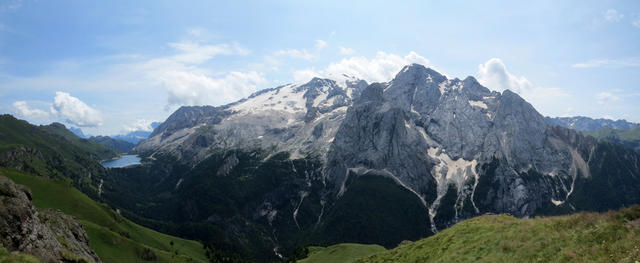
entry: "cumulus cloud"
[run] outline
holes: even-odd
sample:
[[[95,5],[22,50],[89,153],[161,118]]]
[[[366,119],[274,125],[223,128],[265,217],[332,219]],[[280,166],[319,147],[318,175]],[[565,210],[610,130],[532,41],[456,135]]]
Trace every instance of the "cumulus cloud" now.
[[[479,77],[478,81],[490,89],[501,91],[508,89],[517,93],[521,93],[526,90],[530,90],[533,86],[531,82],[522,76],[518,77],[510,73],[500,58],[492,58],[485,63],[478,66],[478,73]]]
[[[523,76],[517,76],[509,72],[500,58],[492,58],[485,63],[478,66],[478,81],[487,88],[498,91],[503,91],[507,89],[517,93],[527,101],[534,105],[540,111],[544,114],[565,110],[558,107],[561,105],[566,105],[566,99],[571,95],[561,88],[549,87],[544,87],[534,86],[528,79]]]
[[[596,95],[597,103],[602,105],[603,104],[620,100],[620,97],[617,96],[612,93],[608,92],[601,92],[597,94]]]
[[[17,115],[24,118],[32,118],[36,119],[41,118],[47,118],[51,115],[47,112],[39,109],[32,108],[28,105],[26,101],[17,101],[12,104],[12,105]]]
[[[402,56],[379,51],[374,58],[356,57],[344,58],[338,62],[330,63],[328,67],[322,70],[316,70],[313,68],[293,71],[294,79],[297,82],[305,82],[314,77],[338,77],[345,75],[365,80],[370,83],[375,82],[384,82],[389,81],[405,66],[414,63],[422,64],[428,66],[430,61],[413,51],[409,52],[406,56]]]
[[[339,51],[341,55],[351,55],[355,52],[354,49],[350,48],[342,47],[343,46],[339,47]]]
[[[138,119],[136,122],[126,125],[123,127],[126,132],[141,131],[145,131],[149,132],[153,130],[154,129],[150,126],[153,122],[154,121],[143,119]]]
[[[406,56],[402,56],[379,51],[374,58],[370,59],[365,57],[355,57],[345,58],[336,63],[331,63],[325,70],[319,73],[326,75],[340,75],[344,74],[366,80],[369,82],[385,82],[390,80],[405,66],[409,64],[416,63],[429,66],[429,60],[425,58],[413,51],[409,52]]]
[[[255,71],[245,72],[231,72],[222,78],[213,78],[204,74],[195,72],[175,71],[171,71],[164,74],[161,80],[162,84],[167,88],[169,95],[169,106],[180,105],[218,105],[231,102],[240,99],[249,95],[257,90],[258,86],[267,82],[263,75]]]
[[[319,50],[322,50],[328,47],[328,43],[326,41],[322,40],[316,40],[315,43],[315,48]]]
[[[65,119],[68,122],[80,127],[96,127],[102,125],[102,118],[100,112],[92,108],[77,98],[72,96],[68,93],[64,92],[57,92],[54,98],[54,102],[51,108],[51,112],[55,115]]]
[[[635,19],[637,20],[632,21],[632,25],[638,28],[640,28],[640,18]]]
[[[279,50],[275,52],[276,57],[277,56],[286,56],[292,58],[298,59],[309,60],[309,61],[314,59],[314,55],[310,53],[305,49],[287,49],[285,50]]]
[[[604,13],[604,17],[606,21],[613,22],[618,22],[623,19],[624,15],[620,13],[618,13],[618,11],[614,9],[609,9]]]
[[[296,83],[300,83],[308,81],[314,77],[322,77],[322,74],[318,72],[313,68],[310,69],[296,70],[293,72],[293,76],[294,80]]]

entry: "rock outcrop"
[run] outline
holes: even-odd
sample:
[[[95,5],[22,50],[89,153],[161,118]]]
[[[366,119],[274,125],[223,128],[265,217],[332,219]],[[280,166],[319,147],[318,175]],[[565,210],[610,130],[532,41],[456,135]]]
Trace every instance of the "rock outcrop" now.
[[[14,183],[6,177],[0,175],[0,245],[10,251],[18,251],[33,255],[45,262],[62,262],[83,259],[89,262],[100,262],[99,258],[89,247],[87,235],[81,225],[73,218],[60,212],[47,209],[38,211],[31,203],[32,194],[28,188]]]

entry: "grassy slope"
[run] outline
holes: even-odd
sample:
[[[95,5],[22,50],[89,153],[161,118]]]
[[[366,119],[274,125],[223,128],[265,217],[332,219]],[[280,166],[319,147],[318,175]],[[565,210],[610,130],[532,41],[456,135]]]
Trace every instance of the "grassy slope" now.
[[[145,247],[151,248],[159,258],[156,262],[187,262],[191,258],[199,262],[207,262],[202,245],[198,242],[177,238],[148,229],[133,223],[116,213],[105,205],[97,203],[65,182],[52,180],[0,167],[0,174],[7,176],[15,182],[29,187],[33,193],[33,204],[39,208],[53,208],[75,217],[82,223],[89,235],[91,248],[95,250],[104,262],[134,262],[141,261],[136,254]],[[175,257],[175,251],[178,251],[179,256]],[[174,245],[169,245],[172,240]]]
[[[1,246],[0,247],[0,263],[40,263],[40,261],[36,258],[30,255],[19,253],[15,254],[9,252]]]
[[[25,121],[17,119],[10,115],[0,115],[0,157],[13,150],[25,148],[37,150],[37,154],[30,151],[18,150],[17,161],[7,158],[8,166],[19,167],[23,171],[44,176],[66,180],[72,183],[86,193],[93,192],[97,193],[98,176],[91,177],[90,175],[100,175],[106,172],[97,160],[112,158],[117,154],[100,144],[76,136],[60,124],[53,124],[45,126],[34,126]]]
[[[518,219],[508,215],[487,215],[464,221],[431,237],[384,252],[360,259],[356,262],[637,262],[640,257],[640,205],[619,212],[595,213],[582,213],[566,216],[529,219]]]
[[[359,258],[365,257],[385,250],[384,247],[377,245],[368,245],[348,243],[344,243],[331,246],[325,248],[321,247],[309,247],[310,252],[308,257],[297,262],[300,263],[322,263],[326,262],[339,263],[344,263],[351,262]]]
[[[602,129],[591,131],[582,131],[583,134],[592,136],[598,139],[610,140],[615,141],[620,141],[621,143],[634,149],[640,151],[640,126],[625,130],[619,130],[606,127]]]
[[[89,139],[81,138],[74,134],[69,130],[61,124],[57,123],[48,125],[39,126],[40,129],[50,134],[59,138],[63,138],[69,143],[87,152],[95,154],[100,160],[110,159],[118,155],[116,152],[107,146]]]
[[[25,121],[17,119],[10,115],[0,115],[0,152],[11,149],[16,146],[23,145],[37,149],[47,155],[52,155],[58,153],[68,156],[79,155],[85,155],[89,153],[101,159],[109,159],[118,155],[101,144],[85,139],[79,138],[60,124],[54,124],[43,126],[34,126]],[[70,144],[75,147],[69,147]]]

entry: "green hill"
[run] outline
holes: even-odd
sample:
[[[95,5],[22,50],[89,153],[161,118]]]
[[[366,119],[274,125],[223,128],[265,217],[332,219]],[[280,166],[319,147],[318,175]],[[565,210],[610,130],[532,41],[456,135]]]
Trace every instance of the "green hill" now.
[[[36,126],[22,120],[17,119],[10,115],[0,115],[0,166],[13,168],[34,174],[68,181],[84,192],[93,196],[97,194],[99,182],[106,175],[106,170],[100,165],[99,161],[117,156],[115,152],[98,143],[78,137],[68,130],[63,125],[58,123],[42,126]]]
[[[640,262],[640,206],[622,209],[618,212],[594,213],[582,213],[565,216],[527,219],[520,219],[507,215],[485,215],[461,222],[433,236],[390,250],[357,260],[357,262],[527,262]]]
[[[583,134],[587,135],[592,136],[600,140],[604,140],[618,143],[628,148],[633,149],[638,152],[640,152],[640,126],[638,126],[633,128],[624,130],[615,129],[609,128],[605,128],[597,130],[591,131],[584,131]]]
[[[144,258],[156,258],[154,262],[208,262],[203,245],[197,242],[174,237],[160,233],[133,223],[120,215],[105,205],[97,203],[84,194],[74,188],[66,182],[59,180],[53,180],[5,168],[0,168],[0,174],[8,177],[16,183],[25,185],[30,188],[33,194],[33,204],[39,208],[54,208],[77,218],[89,235],[91,248],[97,253],[103,262],[140,262]]]
[[[134,144],[120,139],[115,139],[111,137],[107,136],[93,136],[88,139],[91,141],[96,142],[103,145],[109,149],[119,153],[126,153],[132,150],[135,146]]]
[[[322,263],[326,262],[339,263],[346,263],[351,262],[359,258],[365,257],[385,250],[384,247],[377,245],[368,245],[347,243],[330,246],[325,248],[323,247],[309,247],[309,254],[307,258],[297,261],[299,263]]]

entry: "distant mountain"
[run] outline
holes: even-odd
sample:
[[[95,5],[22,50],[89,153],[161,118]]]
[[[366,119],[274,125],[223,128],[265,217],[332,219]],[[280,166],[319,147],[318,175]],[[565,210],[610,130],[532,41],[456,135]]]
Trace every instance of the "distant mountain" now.
[[[136,145],[132,143],[124,140],[119,139],[115,139],[108,136],[93,136],[88,139],[90,140],[99,143],[105,146],[110,149],[119,153],[126,153],[130,151]]]
[[[111,136],[112,138],[121,140],[129,142],[135,145],[137,145],[140,141],[148,138],[156,128],[162,124],[162,122],[154,122],[150,125],[152,129],[153,130],[149,131],[139,130],[130,132],[126,134],[121,135],[117,135]]]
[[[84,134],[81,128],[71,127],[69,127],[69,130],[76,135],[81,138],[89,138],[90,136]]]
[[[640,153],[640,125],[632,128],[623,130],[619,129],[613,129],[608,127],[597,130],[589,131],[584,131],[583,134],[592,136],[600,140],[611,141],[622,145],[639,153]]]
[[[601,119],[594,119],[587,117],[579,116],[574,117],[557,117],[553,118],[549,117],[545,117],[545,120],[551,125],[556,125],[572,129],[579,131],[592,131],[600,129],[607,127],[614,129],[624,130],[639,126],[639,124],[626,121],[626,120],[614,120],[599,118]]]

